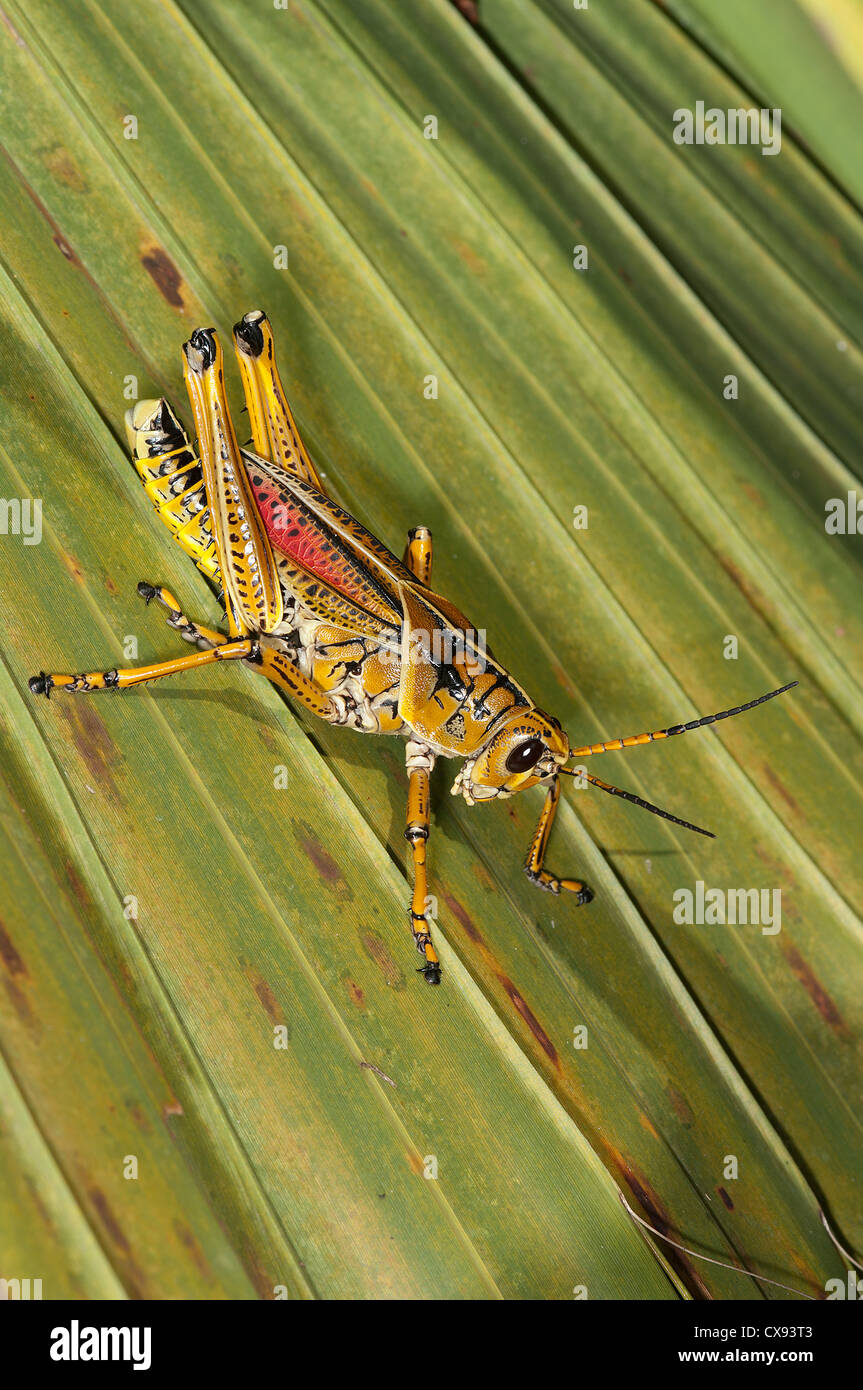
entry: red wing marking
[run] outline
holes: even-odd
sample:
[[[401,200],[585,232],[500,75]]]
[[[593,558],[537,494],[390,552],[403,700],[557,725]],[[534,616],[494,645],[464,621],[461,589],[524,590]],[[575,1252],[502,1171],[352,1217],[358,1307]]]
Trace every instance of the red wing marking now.
[[[381,583],[344,543],[302,500],[281,488],[269,477],[247,464],[250,484],[271,545],[361,607],[391,623],[401,623],[401,611]]]

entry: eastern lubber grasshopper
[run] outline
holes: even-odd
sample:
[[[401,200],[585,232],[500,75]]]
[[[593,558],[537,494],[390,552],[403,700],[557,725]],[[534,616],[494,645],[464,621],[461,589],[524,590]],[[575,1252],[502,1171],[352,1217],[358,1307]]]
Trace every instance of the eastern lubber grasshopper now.
[[[524,868],[534,884],[554,893],[573,892],[578,903],[590,902],[593,893],[577,879],[556,877],[543,864],[560,792],[559,773],[575,774],[568,761],[674,736],[747,710],[791,688],[795,682],[733,709],[658,731],[573,748],[557,719],[544,713],[483,646],[461,611],[431,589],[432,537],[424,526],[410,531],[402,561],[329,497],[299,435],[279,378],[268,320],[255,310],[234,327],[234,340],[251,426],[251,449],[239,449],[226,401],[221,348],[213,329],[196,330],[184,347],[184,374],[198,438],[199,458],[167,401],[140,401],[125,417],[135,466],[161,518],[204,573],[221,587],[227,634],[189,621],[175,598],[162,587],[141,582],[137,590],[148,603],[155,597],[168,611],[168,623],[199,650],[156,665],[75,675],[39,674],[28,683],[33,694],[119,690],[221,661],[238,661],[270,680],[316,716],[366,733],[399,734],[405,739],[409,789],[405,835],[411,846],[414,869],[410,921],[425,981],[437,985],[441,974],[427,915],[426,844],[430,830],[430,773],[438,756],[464,760],[451,791],[473,804],[543,784],[548,791]],[[589,783],[700,834],[710,833],[588,774]]]

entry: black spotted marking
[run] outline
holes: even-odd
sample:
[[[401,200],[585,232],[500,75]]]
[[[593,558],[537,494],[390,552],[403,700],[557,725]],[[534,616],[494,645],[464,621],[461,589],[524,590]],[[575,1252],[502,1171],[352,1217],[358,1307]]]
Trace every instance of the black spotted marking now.
[[[455,740],[460,740],[465,737],[466,729],[465,720],[461,711],[457,711],[446,722],[444,726],[445,731]]]

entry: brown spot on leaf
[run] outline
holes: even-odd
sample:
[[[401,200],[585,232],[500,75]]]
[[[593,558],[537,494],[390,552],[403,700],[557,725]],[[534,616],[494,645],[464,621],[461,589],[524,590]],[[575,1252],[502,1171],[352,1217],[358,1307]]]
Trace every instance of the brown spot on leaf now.
[[[469,245],[462,241],[456,241],[453,246],[457,254],[471,272],[476,275],[483,274],[486,270],[486,264],[482,257]]]
[[[60,554],[61,561],[76,583],[83,584],[84,580],[84,575],[77,558],[61,549]]]
[[[178,1099],[173,1098],[163,1106],[162,1111],[163,1117],[166,1119],[173,1116],[183,1116],[184,1112],[183,1107]]]
[[[327,883],[337,888],[349,900],[353,900],[353,892],[345,880],[339,865],[315,836],[310,827],[304,823],[298,822],[294,824],[297,831],[297,841],[299,846],[314,865],[320,877]]]
[[[408,1164],[412,1171],[418,1176],[422,1176],[424,1172],[424,1165],[422,1156],[418,1152],[409,1150],[406,1155]]]
[[[794,874],[789,867],[767,851],[759,842],[755,840],[753,847],[758,858],[768,869],[772,877],[791,890],[797,886]],[[787,912],[786,906],[783,902],[783,913]]]
[[[762,509],[767,505],[763,496],[759,490],[751,484],[745,481],[741,483],[742,489],[746,495],[754,505]]]
[[[472,25],[478,25],[480,20],[479,4],[477,0],[452,0],[456,7]]]
[[[119,759],[119,754],[102,719],[93,707],[90,696],[83,694],[57,700],[57,704],[69,726],[69,734],[85,763],[91,779],[116,795],[112,769]]]
[[[345,982],[351,1002],[357,1007],[361,1009],[365,1007],[365,997],[362,989],[352,978],[348,977]]]
[[[754,604],[760,603],[760,593],[742,573],[732,560],[717,551],[717,558],[722,567],[748,600]]]
[[[682,1243],[682,1237],[669,1220],[659,1196],[641,1176],[636,1174],[628,1163],[621,1157],[621,1175],[652,1226],[671,1239]],[[691,1291],[695,1291],[700,1298],[708,1299],[712,1297],[698,1270],[685,1252],[661,1242],[661,1249],[668,1260],[688,1282]]]
[[[182,1245],[189,1253],[198,1271],[206,1281],[211,1282],[213,1277],[212,1271],[205,1257],[203,1250],[191,1229],[178,1219],[173,1220],[174,1229]]]
[[[70,245],[60,233],[55,233],[52,239],[63,256],[71,263],[80,266],[80,262],[76,254]]]
[[[266,980],[257,980],[254,989],[264,1008],[274,1023],[285,1023],[285,1017],[282,1012],[277,998]]]
[[[724,1204],[729,1211],[734,1210],[734,1204],[730,1196],[724,1187],[720,1186],[717,1191]]]
[[[666,1094],[677,1118],[687,1127],[692,1125],[694,1118],[693,1112],[684,1095],[672,1084],[667,1084],[666,1089]]]
[[[3,984],[11,1005],[25,1026],[33,1032],[41,1032],[41,1028],[37,1021],[27,997],[16,981],[11,978],[4,977]]]
[[[804,988],[821,1016],[828,1025],[838,1031],[845,1031],[845,1025],[835,1004],[808,964],[793,945],[786,939],[780,941],[781,948],[792,972]]]
[[[405,989],[405,978],[401,969],[392,956],[383,940],[375,932],[367,932],[361,939],[363,948],[378,967],[383,975],[387,985],[397,989]]]
[[[266,724],[261,723],[256,726],[256,731],[261,741],[269,752],[273,753],[277,751],[278,742],[272,730]]]
[[[120,1274],[131,1295],[136,1298],[143,1299],[152,1296],[147,1284],[147,1278],[136,1262],[128,1239],[102,1190],[94,1185],[89,1185],[86,1194],[96,1213],[106,1234],[117,1252],[117,1260]]]
[[[569,674],[559,662],[552,661],[552,671],[556,681],[570,698],[575,699],[578,693],[575,684]]]
[[[127,1108],[137,1128],[142,1132],[148,1134],[152,1132],[152,1127],[140,1104],[135,1102],[127,1103]]]
[[[452,915],[462,926],[470,939],[478,943],[482,943],[483,939],[481,934],[464,907],[455,897],[447,893],[443,893],[443,899]]]
[[[550,1039],[521,994],[510,979],[503,973],[498,972],[498,978],[506,991],[511,1001],[532,1032],[541,1046],[556,1068],[560,1069],[560,1059],[556,1050]]]
[[[762,766],[763,773],[770,784],[779,794],[793,812],[800,815],[800,806],[794,797],[787,789],[768,763],[764,762]]]
[[[229,252],[222,252],[219,257],[219,261],[222,268],[222,278],[234,284],[239,287],[244,271],[244,267],[238,258]]]
[[[74,161],[68,149],[61,145],[54,145],[45,155],[45,165],[54,178],[75,192],[81,194],[86,194],[89,190],[89,186],[83,174]]]
[[[166,301],[173,307],[182,311],[185,307],[182,294],[183,280],[177,267],[162,246],[153,245],[144,249],[140,257],[141,263]]]
[[[482,887],[491,891],[496,891],[496,886],[495,881],[489,871],[480,859],[474,859],[471,866],[472,872]]]
[[[114,1245],[126,1255],[131,1255],[131,1248],[128,1240],[124,1232],[112,1210],[104,1193],[98,1187],[91,1187],[88,1191],[88,1195],[106,1231]]]
[[[54,243],[70,263],[83,272],[86,278],[95,285],[92,277],[83,265],[62,232],[59,226],[44,203],[11,158],[7,149],[0,151],[12,169],[24,192],[29,198],[51,230]]]
[[[307,854],[314,864],[319,873],[327,882],[346,886],[340,867],[329,853],[318,843],[311,841],[305,841],[304,848]]]
[[[639,1123],[650,1135],[654,1140],[659,1141],[661,1137],[648,1116],[643,1112],[639,1112]]]
[[[260,1299],[270,1301],[274,1299],[274,1287],[287,1282],[283,1276],[265,1268],[261,1262],[259,1252],[255,1245],[253,1237],[244,1229],[238,1231],[236,1237],[240,1259]],[[301,1258],[297,1263],[304,1268]]]
[[[281,1006],[270,985],[264,979],[263,975],[251,966],[246,966],[245,975],[264,1007],[264,1012],[271,1017],[273,1023],[285,1023],[285,1015],[283,1015]]]
[[[73,894],[80,903],[86,906],[90,905],[90,895],[86,885],[79,875],[75,866],[70,860],[65,860],[64,865],[65,874]]]
[[[4,925],[0,921],[0,961],[11,976],[22,975],[26,976],[28,972],[21,956],[11,939]]]
[[[21,1174],[29,1192],[32,1201],[46,1230],[58,1239],[54,1221],[44,1202],[34,1181],[27,1173]]]

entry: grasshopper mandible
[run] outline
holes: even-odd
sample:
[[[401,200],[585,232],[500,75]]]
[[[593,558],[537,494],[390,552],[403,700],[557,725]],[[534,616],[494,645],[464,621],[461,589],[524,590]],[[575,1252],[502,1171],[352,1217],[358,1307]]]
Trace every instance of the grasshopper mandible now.
[[[30,692],[120,690],[222,661],[237,661],[271,681],[307,710],[330,723],[369,733],[403,736],[409,784],[405,836],[412,850],[414,880],[409,919],[425,982],[439,984],[441,969],[428,922],[426,852],[430,821],[430,773],[438,757],[463,759],[452,789],[471,805],[544,785],[547,793],[524,868],[532,883],[553,893],[572,892],[580,905],[594,896],[584,882],[555,876],[543,864],[560,793],[560,774],[576,775],[568,761],[665,739],[743,712],[792,688],[796,681],[731,710],[653,732],[572,748],[558,720],[542,711],[485,648],[461,611],[430,588],[433,537],[425,526],[410,531],[402,561],[329,497],[297,431],[277,370],[271,328],[263,312],[253,311],[235,325],[233,337],[252,431],[251,448],[239,448],[228,409],[220,344],[213,329],[198,329],[184,345],[184,371],[199,447],[198,457],[167,401],[140,401],[125,417],[135,467],[160,517],[201,570],[221,588],[227,634],[190,621],[170,591],[144,582],[137,590],[148,603],[154,598],[168,610],[167,622],[198,651],[150,666],[69,675],[41,673],[29,681]],[[708,832],[621,789],[585,773],[587,782],[699,834]]]

